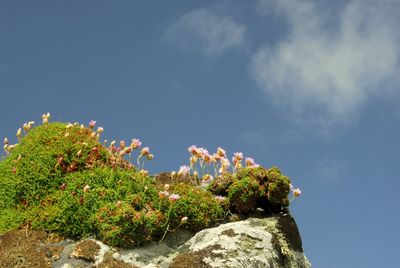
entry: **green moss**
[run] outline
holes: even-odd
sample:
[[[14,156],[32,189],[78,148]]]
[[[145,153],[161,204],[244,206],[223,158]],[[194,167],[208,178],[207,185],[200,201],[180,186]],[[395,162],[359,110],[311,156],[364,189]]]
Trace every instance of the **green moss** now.
[[[253,168],[249,167],[240,169],[236,174],[226,173],[216,178],[206,189],[186,183],[172,182],[166,196],[159,193],[165,190],[163,185],[152,177],[140,174],[128,161],[100,143],[92,129],[78,126],[69,126],[57,122],[36,127],[27,133],[9,155],[0,161],[0,233],[23,226],[57,233],[65,237],[80,238],[96,235],[105,242],[114,246],[137,246],[149,241],[162,239],[164,235],[179,228],[185,228],[196,231],[212,226],[225,219],[230,210],[245,214],[252,212],[260,205],[267,212],[278,212],[288,206],[289,178],[285,176],[276,168],[266,169],[261,167]],[[172,194],[179,195],[177,199],[169,198]]]
[[[224,218],[227,212],[227,206],[216,200],[212,194],[203,189],[186,184],[172,186],[170,193],[179,194],[181,198],[174,202],[164,197],[159,196],[160,187],[151,176],[142,176],[124,159],[112,153],[97,140],[91,129],[75,126],[67,128],[64,123],[52,123],[34,128],[22,138],[10,155],[0,162],[0,211],[4,213],[0,217],[0,233],[27,224],[33,228],[57,233],[65,237],[80,238],[95,235],[114,246],[136,246],[152,240],[158,240],[166,233],[184,225],[193,230],[199,230],[212,225]],[[188,225],[180,221],[188,216]]]
[[[287,176],[283,175],[279,169],[275,167],[274,167],[267,170],[268,183],[267,184],[266,193],[267,197],[270,202],[275,204],[279,204],[285,207],[289,206],[289,201],[288,196],[290,192],[290,180]]]
[[[207,188],[210,192],[216,195],[225,196],[227,196],[228,192],[227,192],[230,185],[234,182],[234,178],[233,174],[229,173],[225,173],[220,176],[214,179]]]
[[[235,180],[232,184],[228,189],[228,193],[229,199],[231,203],[231,207],[236,211],[240,213],[246,214],[251,212],[255,210],[257,201],[259,199],[260,195],[259,183],[255,179],[251,177],[246,177]]]
[[[180,197],[172,207],[171,214],[175,220],[171,221],[174,226],[178,225],[183,217],[188,217],[188,221],[186,225],[190,230],[197,231],[212,226],[220,220],[224,219],[226,215],[228,207],[226,202],[218,201],[213,194],[210,193],[201,188],[196,188],[184,183],[182,183],[172,186],[172,191],[180,195]]]

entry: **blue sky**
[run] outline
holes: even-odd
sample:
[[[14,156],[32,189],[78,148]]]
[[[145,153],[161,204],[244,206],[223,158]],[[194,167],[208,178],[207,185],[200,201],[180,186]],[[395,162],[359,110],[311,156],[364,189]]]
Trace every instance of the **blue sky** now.
[[[105,130],[104,137],[110,140],[138,138],[155,153],[155,159],[146,166],[153,173],[175,170],[188,161],[187,147],[194,144],[214,151],[219,145],[232,154],[241,151],[266,167],[277,165],[292,179],[294,185],[302,188],[303,195],[290,206],[302,234],[305,253],[316,268],[395,267],[399,238],[400,217],[396,206],[399,188],[400,110],[399,70],[400,66],[400,2],[395,0],[303,1],[297,0],[221,1],[0,1],[0,135],[16,142],[15,131],[30,119],[39,122],[43,113],[50,112],[53,120],[85,123],[94,118]]]

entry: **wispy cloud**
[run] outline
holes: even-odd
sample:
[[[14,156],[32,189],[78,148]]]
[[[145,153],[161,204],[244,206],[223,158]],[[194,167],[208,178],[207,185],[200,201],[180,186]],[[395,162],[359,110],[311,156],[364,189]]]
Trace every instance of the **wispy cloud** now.
[[[400,42],[398,26],[400,22],[400,2],[395,0],[352,0],[348,2],[335,18],[323,11],[314,1],[290,0],[266,0],[260,1],[259,7],[265,9],[274,9],[275,13],[285,18],[289,27],[289,35],[274,46],[267,45],[259,49],[253,57],[250,66],[251,75],[273,103],[290,111],[296,121],[302,123],[306,122],[326,128],[339,125],[344,125],[354,121],[366,101],[375,94],[383,94],[385,85],[398,82],[399,68]]]
[[[339,181],[344,174],[346,174],[347,166],[347,165],[341,162],[330,159],[325,158],[318,162],[312,174],[311,174],[317,181],[325,184],[329,184],[334,183]]]
[[[232,17],[218,15],[207,9],[196,9],[182,16],[168,27],[164,35],[164,39],[186,51],[200,51],[208,56],[218,56],[228,49],[241,45],[244,40],[245,27],[235,22]]]

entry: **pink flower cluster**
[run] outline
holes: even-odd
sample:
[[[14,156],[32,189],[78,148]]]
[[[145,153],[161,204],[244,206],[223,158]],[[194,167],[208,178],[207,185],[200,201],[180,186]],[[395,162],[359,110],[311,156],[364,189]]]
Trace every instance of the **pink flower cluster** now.
[[[226,172],[228,172],[231,167],[233,172],[242,167],[243,153],[237,151],[232,158],[232,162],[233,166],[231,164],[224,149],[220,147],[217,148],[216,152],[212,154],[206,149],[202,147],[197,147],[196,145],[192,145],[187,149],[190,154],[189,165],[181,166],[177,173],[174,172],[170,175],[175,176],[187,178],[187,177],[194,178],[196,183],[199,183],[199,178],[201,178],[200,183],[205,184],[211,182],[214,177],[210,175],[210,169],[214,169],[214,176],[216,177]],[[255,167],[260,166],[250,157],[245,157],[245,163],[246,167]]]
[[[180,196],[177,194],[171,194],[166,190],[164,191],[160,191],[159,194],[159,198],[163,199],[164,198],[168,198],[170,202],[176,202],[179,198],[180,200]]]

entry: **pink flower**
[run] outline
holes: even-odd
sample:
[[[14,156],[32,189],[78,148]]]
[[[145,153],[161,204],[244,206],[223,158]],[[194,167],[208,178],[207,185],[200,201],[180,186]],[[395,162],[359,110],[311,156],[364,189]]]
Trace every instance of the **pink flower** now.
[[[180,198],[181,197],[177,194],[173,194],[169,196],[169,200],[172,202],[174,202]]]
[[[198,150],[196,145],[191,145],[188,149],[188,153],[189,151],[192,155],[196,155],[198,154]]]
[[[159,194],[159,198],[164,198],[165,196],[165,198],[169,196],[169,192],[167,191],[160,191]]]
[[[96,121],[92,120],[90,120],[89,122],[89,126],[92,130],[95,126],[96,124]]]
[[[205,148],[200,147],[202,148],[197,148],[197,153],[199,157],[204,158],[204,155],[209,153],[208,152]]]
[[[203,158],[205,162],[210,163],[211,161],[211,157],[208,151],[206,150],[204,150],[203,153]]]
[[[234,163],[235,168],[241,167],[241,161],[243,158],[243,154],[240,152],[236,152],[235,154],[234,152],[234,157],[232,159],[233,165]]]
[[[189,175],[190,169],[188,166],[184,165],[185,166],[181,166],[177,174],[178,174],[179,177],[184,177],[184,178],[188,176]]]
[[[214,154],[212,155],[214,156],[212,156],[216,163],[217,162],[221,160],[221,156],[220,156],[216,153]]]
[[[121,140],[120,142],[120,146],[121,148],[125,148],[126,144],[124,140]]]
[[[144,147],[141,151],[141,155],[144,156],[149,154],[150,152],[149,147]]]
[[[245,162],[246,162],[246,166],[249,167],[253,167],[255,164],[254,159],[249,157],[246,157]]]
[[[220,147],[218,147],[217,150],[217,154],[221,157],[227,158],[226,157],[226,151]]]
[[[140,140],[135,138],[134,140],[133,138],[130,146],[132,149],[136,149],[140,147],[141,146],[141,142]]]
[[[243,159],[243,153],[239,152],[235,152],[234,155],[233,159],[235,159],[239,161]]]

